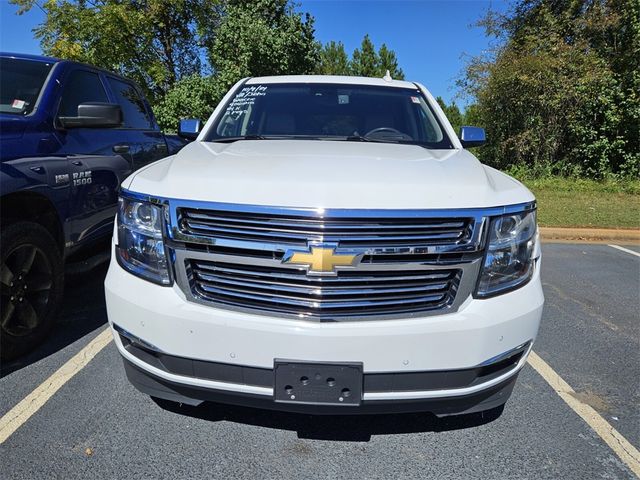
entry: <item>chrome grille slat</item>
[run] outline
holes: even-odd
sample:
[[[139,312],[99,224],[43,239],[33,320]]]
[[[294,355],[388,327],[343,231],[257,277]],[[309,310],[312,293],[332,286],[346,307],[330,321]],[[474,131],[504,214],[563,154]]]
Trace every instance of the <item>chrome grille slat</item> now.
[[[304,270],[294,269],[275,268],[269,269],[265,267],[251,266],[252,269],[243,269],[240,265],[231,267],[217,263],[210,264],[195,262],[195,266],[201,270],[218,271],[225,274],[251,276],[261,276],[266,277],[270,282],[276,278],[276,271],[278,279],[293,279],[302,282],[324,284],[356,282],[360,283],[365,282],[382,282],[412,280],[416,281],[423,280],[435,280],[447,278],[451,275],[448,271],[441,272],[437,271],[431,271],[427,273],[423,271],[419,271],[412,275],[408,275],[407,272],[375,272],[381,274],[374,276],[365,272],[342,272],[340,278],[334,277],[323,277],[317,276],[311,277],[304,274]],[[351,273],[357,273],[357,275],[351,278]]]
[[[299,233],[295,231],[281,229],[277,230],[264,228],[255,228],[252,230],[245,230],[238,228],[226,228],[219,226],[211,226],[203,224],[195,225],[188,221],[184,221],[183,225],[188,227],[189,233],[201,233],[205,232],[211,235],[228,236],[234,235],[245,238],[271,238],[297,240],[303,242],[310,240],[342,241],[363,243],[373,241],[382,241],[389,242],[400,241],[404,244],[409,243],[423,242],[429,240],[434,240],[442,241],[446,240],[457,241],[463,237],[464,232],[460,231],[440,232],[434,232],[427,234],[404,234],[400,235],[382,234],[374,236],[369,236],[357,235],[357,238],[345,240],[341,240],[338,236],[348,234],[333,234],[329,232]]]
[[[268,234],[286,237],[299,238],[307,239],[311,236],[324,237],[329,237],[337,235],[348,235],[352,233],[347,231],[339,232],[333,232],[330,230],[325,230],[313,232],[306,232],[293,229],[279,229],[264,227],[255,227],[251,230],[236,228],[230,226],[201,224],[185,220],[182,224],[193,230],[204,230],[211,233],[219,232],[227,234],[234,233],[240,235],[246,235],[261,236]],[[402,235],[394,234],[389,234],[385,232],[372,236],[366,236],[358,235],[357,239],[363,241],[374,239],[406,239],[408,240],[426,238],[438,239],[449,238],[459,238],[465,233],[458,229],[454,230],[450,229],[444,229],[444,231],[438,230],[427,234],[423,233],[418,234],[404,233]]]
[[[321,289],[326,292],[331,291],[365,289],[369,286],[379,284],[388,285],[387,283],[377,282],[367,282],[357,281],[359,282],[350,281],[343,283],[334,282],[333,284],[328,282],[318,283],[314,283],[304,280],[297,281],[293,280],[282,280],[278,277],[265,278],[260,276],[257,280],[245,277],[237,277],[235,281],[243,281],[247,283],[266,284],[278,286],[298,288],[299,287],[309,289]],[[396,288],[410,289],[414,287],[433,289],[433,285],[445,285],[447,282],[441,283],[427,284],[417,281],[393,282]],[[215,279],[222,281],[229,277],[220,277],[212,276],[199,272],[198,275],[202,280],[211,282]]]
[[[219,283],[226,285],[233,285],[243,287],[278,291],[282,291],[282,287],[286,287],[286,291],[299,293],[323,298],[338,295],[370,295],[379,294],[441,290],[447,288],[447,282],[435,284],[408,286],[405,284],[399,287],[393,288],[355,288],[351,286],[333,287],[328,287],[322,286],[318,287],[312,286],[302,287],[277,281],[267,282],[264,281],[260,282],[219,277],[198,272],[196,275],[198,279],[202,281],[204,285]]]
[[[445,295],[435,295],[409,298],[400,298],[388,300],[331,301],[323,302],[322,309],[327,310],[334,311],[338,309],[351,309],[367,307],[373,307],[402,305],[408,301],[411,303],[423,303],[432,302],[443,299]],[[310,301],[298,299],[291,297],[279,297],[276,299],[272,297],[262,296],[249,292],[224,290],[211,287],[207,287],[206,291],[210,293],[215,293],[221,295],[245,298],[277,305],[293,305],[306,307],[315,311],[319,310],[314,304],[319,302],[311,300]]]
[[[192,237],[219,238],[232,239],[238,241],[251,241],[305,244],[309,241],[328,241],[351,246],[368,244],[379,245],[383,243],[387,247],[413,245],[464,245],[472,242],[474,218],[428,218],[408,216],[403,218],[338,217],[288,215],[276,213],[268,215],[262,214],[187,208],[178,208],[177,219],[180,234]]]
[[[271,268],[249,264],[235,265],[197,259],[186,259],[186,266],[193,292],[201,299],[219,304],[238,306],[316,317],[321,319],[325,317],[338,318],[345,316],[366,316],[391,312],[412,312],[444,308],[454,299],[461,276],[460,270],[455,268],[443,270],[388,271],[368,272],[353,270],[340,272],[334,277],[309,277],[305,270],[286,268]]]
[[[347,219],[337,220],[332,220],[329,224],[321,219],[303,219],[297,223],[273,220],[268,218],[259,219],[227,217],[197,213],[190,211],[184,216],[185,220],[201,220],[202,224],[221,223],[237,223],[254,225],[258,228],[265,229],[265,225],[271,227],[280,227],[294,229],[301,228],[301,225],[305,225],[322,228],[324,230],[355,230],[375,228],[377,230],[393,229],[448,228],[463,228],[466,223],[461,221],[453,222],[445,222],[418,224],[411,224],[403,225],[396,222],[386,224],[374,221],[366,221],[359,224],[354,224]]]

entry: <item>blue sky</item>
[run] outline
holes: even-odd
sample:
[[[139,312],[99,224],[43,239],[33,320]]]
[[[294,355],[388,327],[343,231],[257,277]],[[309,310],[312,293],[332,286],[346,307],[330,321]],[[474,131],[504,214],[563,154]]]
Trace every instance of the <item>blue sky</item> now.
[[[384,42],[390,48],[396,51],[400,65],[407,79],[420,82],[426,85],[434,95],[440,95],[448,102],[456,96],[455,80],[463,70],[465,55],[476,55],[488,48],[490,39],[486,38],[482,29],[471,26],[490,8],[500,11],[507,10],[508,4],[504,1],[461,0],[439,1],[433,0],[395,1],[373,0],[309,0],[300,2],[299,10],[308,12],[315,17],[316,37],[324,43],[331,40],[342,41],[348,53],[359,46],[365,34],[369,34],[377,48]],[[9,4],[7,0],[0,0],[0,50],[27,53],[40,53],[39,43],[34,39],[31,30],[44,19],[44,14],[36,8],[21,16],[15,16],[16,7]]]

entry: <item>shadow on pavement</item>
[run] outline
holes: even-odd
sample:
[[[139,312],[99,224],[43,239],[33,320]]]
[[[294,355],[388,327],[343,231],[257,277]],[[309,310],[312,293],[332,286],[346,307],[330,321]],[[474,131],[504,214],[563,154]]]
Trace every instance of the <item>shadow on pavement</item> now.
[[[492,422],[501,416],[504,405],[484,412],[439,418],[429,413],[414,413],[371,415],[324,415],[316,416],[211,403],[205,403],[196,407],[176,403],[159,399],[152,399],[163,409],[171,412],[213,422],[225,421],[282,430],[297,431],[298,438],[335,441],[368,442],[372,435],[405,434],[424,432],[438,432],[472,428]]]
[[[65,279],[65,292],[61,310],[58,315],[56,323],[49,337],[31,353],[12,361],[0,364],[0,378],[10,374],[42,359],[66,347],[101,326],[107,323],[103,285],[109,263],[104,263],[85,273],[81,274],[67,275]]]

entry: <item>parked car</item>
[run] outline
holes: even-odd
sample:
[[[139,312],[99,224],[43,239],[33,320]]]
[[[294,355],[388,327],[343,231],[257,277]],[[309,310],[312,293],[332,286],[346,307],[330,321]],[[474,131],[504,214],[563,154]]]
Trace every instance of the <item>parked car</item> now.
[[[195,141],[182,150],[123,181],[111,261],[105,284],[108,318],[130,381],[141,391],[164,400],[194,405],[208,400],[315,414],[429,411],[440,416],[503,408],[537,336],[543,304],[535,198],[527,188],[507,175],[480,163],[466,148],[483,144],[484,130],[463,126],[459,139],[431,94],[421,84],[385,79],[330,76],[287,76],[243,79],[223,99]],[[182,124],[195,135],[196,122]]]
[[[2,53],[0,57],[0,182],[1,236],[1,356],[5,361],[31,349],[44,338],[52,326],[62,296],[65,262],[84,262],[105,246],[112,231],[120,182],[134,171],[158,159],[177,152],[186,142],[178,138],[162,135],[148,103],[137,86],[128,80],[112,73],[84,64],[38,56]]]

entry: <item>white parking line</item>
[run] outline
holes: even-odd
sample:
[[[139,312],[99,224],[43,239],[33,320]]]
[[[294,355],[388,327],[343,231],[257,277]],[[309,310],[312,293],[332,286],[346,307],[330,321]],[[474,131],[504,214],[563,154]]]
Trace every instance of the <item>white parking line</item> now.
[[[631,470],[634,474],[640,478],[640,452],[610,424],[591,407],[576,398],[574,389],[561,378],[545,361],[532,351],[528,359],[529,364],[534,368],[564,401],[573,410],[581,417]]]
[[[8,412],[0,420],[0,444],[4,443],[12,434],[32,416],[68,381],[91,361],[113,338],[108,327],[95,338],[79,352]]]
[[[636,256],[639,257],[640,257],[640,253],[637,252],[630,249],[625,248],[617,245],[609,244],[608,246],[619,250]]]

